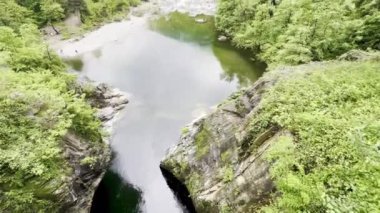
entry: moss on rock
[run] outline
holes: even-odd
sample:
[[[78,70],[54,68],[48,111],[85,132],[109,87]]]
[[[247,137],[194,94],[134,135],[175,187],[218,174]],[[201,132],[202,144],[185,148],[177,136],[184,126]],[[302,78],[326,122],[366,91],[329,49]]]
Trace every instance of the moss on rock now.
[[[380,188],[377,180],[380,176],[378,151],[380,110],[380,60],[377,53],[372,53],[358,61],[334,61],[290,67],[282,67],[268,73],[253,86],[218,107],[214,112],[194,124],[199,133],[181,139],[180,144],[169,154],[168,159],[187,159],[189,166],[184,183],[188,187],[195,206],[201,212],[220,212],[232,209],[236,212],[252,212],[263,211],[267,212],[328,211],[375,211],[380,207],[376,198]],[[243,107],[250,110],[237,114],[230,106],[243,100],[249,105]]]

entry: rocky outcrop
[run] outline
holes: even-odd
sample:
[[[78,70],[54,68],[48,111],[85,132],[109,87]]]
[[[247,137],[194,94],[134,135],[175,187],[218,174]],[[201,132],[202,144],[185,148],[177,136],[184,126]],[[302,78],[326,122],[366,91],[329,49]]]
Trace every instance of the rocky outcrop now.
[[[169,186],[189,212],[209,213],[216,212],[239,212],[243,213],[252,212],[257,212],[264,206],[280,195],[273,181],[269,172],[275,160],[269,161],[272,145],[276,144],[284,138],[290,139],[291,143],[299,143],[294,135],[289,131],[280,127],[276,122],[271,123],[272,119],[266,119],[265,116],[271,116],[277,114],[260,114],[264,111],[262,98],[267,91],[275,86],[278,79],[292,79],[298,76],[304,76],[301,81],[313,72],[326,72],[332,67],[336,69],[342,62],[338,60],[353,61],[380,60],[377,52],[365,52],[356,50],[348,52],[336,61],[317,62],[291,67],[284,67],[268,72],[251,87],[240,91],[231,96],[228,100],[221,104],[210,114],[195,121],[184,129],[178,145],[170,149],[160,165],[163,174]],[[258,122],[257,118],[265,120]]]
[[[102,83],[97,85],[93,93],[90,97],[90,103],[93,107],[98,109],[98,117],[102,123],[103,128],[109,133],[111,133],[114,122],[118,120],[116,117],[121,110],[125,107],[129,100],[126,98],[126,94],[115,88],[112,88],[105,84]],[[106,140],[107,143],[110,141]],[[110,138],[105,138],[106,139]]]
[[[275,190],[275,186],[271,179],[268,169],[270,165],[264,158],[267,151],[278,137],[285,135],[291,137],[290,133],[276,126],[272,126],[257,135],[252,135],[249,124],[252,119],[259,112],[262,94],[276,83],[277,79],[284,77],[289,71],[296,72],[294,68],[283,68],[274,73],[268,73],[251,87],[240,91],[233,95],[226,101],[218,106],[216,110],[210,114],[195,121],[184,129],[178,145],[169,150],[166,157],[161,163],[161,169],[169,185],[182,203],[187,206],[189,212],[253,212],[268,203]],[[316,63],[314,67],[320,67]],[[186,197],[190,197],[190,201]]]
[[[102,127],[108,133],[103,138],[103,144],[97,145],[90,141],[84,140],[73,132],[68,132],[63,139],[64,155],[72,169],[71,174],[65,182],[69,184],[55,192],[62,197],[63,209],[64,212],[90,212],[94,193],[109,165],[111,154],[109,146],[110,136],[112,132],[112,127],[117,118],[118,113],[125,107],[128,102],[124,93],[116,89],[110,87],[105,84],[100,84],[93,86],[94,83],[87,80],[82,80],[79,84],[79,92],[87,94],[89,103],[98,110],[98,116],[102,123]]]

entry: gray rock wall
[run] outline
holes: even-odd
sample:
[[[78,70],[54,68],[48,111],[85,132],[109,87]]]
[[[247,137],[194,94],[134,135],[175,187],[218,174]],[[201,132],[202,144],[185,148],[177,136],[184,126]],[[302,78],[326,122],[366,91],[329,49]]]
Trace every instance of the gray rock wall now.
[[[275,83],[277,75],[262,78],[251,88],[242,90],[233,95],[212,113],[195,121],[185,129],[178,145],[170,149],[161,166],[172,173],[178,180],[185,184],[188,189],[197,212],[252,212],[267,202],[269,194],[276,189],[268,173],[269,164],[263,159],[263,155],[268,149],[275,138],[283,134],[289,134],[274,126],[254,139],[250,139],[258,148],[251,152],[245,143],[250,136],[247,127],[251,117],[256,114],[259,107],[262,93]]]
[[[64,155],[72,169],[72,173],[65,182],[69,183],[55,191],[62,199],[63,207],[62,211],[75,213],[90,212],[91,209],[93,196],[109,165],[111,157],[111,152],[109,145],[112,134],[112,128],[118,117],[118,115],[128,102],[124,93],[116,89],[110,87],[105,84],[99,84],[93,87],[93,90],[89,96],[88,100],[92,106],[98,110],[97,115],[102,123],[103,130],[107,132],[107,135],[103,137],[103,143],[99,146],[93,146],[92,143],[81,138],[73,132],[68,132],[63,139]],[[86,80],[79,82],[80,89],[95,83]],[[85,162],[91,156],[96,156],[96,161],[92,162]]]

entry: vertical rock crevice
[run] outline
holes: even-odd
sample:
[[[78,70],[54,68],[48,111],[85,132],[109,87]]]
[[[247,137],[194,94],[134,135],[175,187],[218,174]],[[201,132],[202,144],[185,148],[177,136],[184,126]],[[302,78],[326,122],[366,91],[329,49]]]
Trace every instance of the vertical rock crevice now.
[[[160,165],[160,169],[169,187],[172,191],[176,197],[177,199],[183,207],[184,212],[189,213],[196,213],[195,207],[191,197],[190,194],[189,190],[187,189],[186,185],[176,178],[174,174],[172,174],[169,170],[165,169],[162,165]]]

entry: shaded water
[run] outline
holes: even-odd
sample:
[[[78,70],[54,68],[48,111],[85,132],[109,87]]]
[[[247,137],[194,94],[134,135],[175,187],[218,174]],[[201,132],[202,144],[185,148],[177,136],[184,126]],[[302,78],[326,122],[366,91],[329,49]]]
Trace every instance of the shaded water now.
[[[111,146],[115,154],[111,170],[104,179],[94,201],[93,212],[130,212],[169,213],[182,212],[173,195],[167,186],[159,168],[159,162],[164,157],[166,150],[177,142],[182,128],[196,118],[208,112],[211,106],[215,106],[242,85],[247,85],[255,81],[263,72],[265,65],[252,62],[247,53],[239,51],[231,47],[228,43],[218,42],[215,28],[211,17],[198,17],[208,21],[203,24],[196,23],[192,17],[178,13],[173,13],[168,16],[151,21],[143,21],[136,24],[125,37],[104,46],[95,53],[85,53],[81,58],[83,65],[81,69],[83,74],[96,81],[105,82],[130,94],[130,103],[127,107],[125,115],[117,125]],[[140,189],[142,194],[138,193],[124,183],[129,183]],[[114,172],[120,179],[114,177]]]

